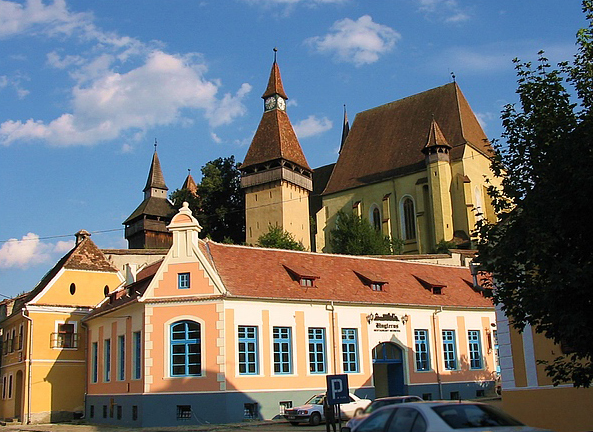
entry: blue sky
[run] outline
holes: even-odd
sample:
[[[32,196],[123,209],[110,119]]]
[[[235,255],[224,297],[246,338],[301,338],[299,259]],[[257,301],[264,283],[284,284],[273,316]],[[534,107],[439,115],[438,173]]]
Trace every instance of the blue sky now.
[[[575,51],[575,31],[586,25],[579,0],[496,0],[196,0],[0,1],[0,266],[0,295],[11,296],[30,290],[73,244],[73,234],[83,228],[93,233],[92,238],[102,248],[126,248],[122,223],[141,201],[155,140],[169,191],[180,187],[189,169],[198,181],[201,167],[213,158],[232,156],[242,161],[263,112],[262,100],[273,59],[273,48],[278,47],[278,60],[289,101],[287,110],[311,167],[336,162],[344,103],[352,123],[355,113],[451,82],[452,72],[489,137],[500,138],[500,112],[504,104],[516,102],[516,81],[512,59],[535,60],[541,48],[553,62],[570,59]]]

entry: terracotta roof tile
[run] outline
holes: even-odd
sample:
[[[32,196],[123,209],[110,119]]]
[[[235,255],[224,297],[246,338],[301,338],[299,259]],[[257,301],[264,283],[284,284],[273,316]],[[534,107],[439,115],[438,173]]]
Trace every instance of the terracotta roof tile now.
[[[176,211],[172,203],[167,198],[149,197],[145,199],[123,223],[124,224],[128,224],[132,222],[136,219],[144,215],[155,216],[169,220],[175,215]]]
[[[208,250],[216,268],[230,296],[251,297],[266,299],[311,300],[328,300],[359,303],[380,304],[403,304],[428,306],[493,307],[492,302],[471,288],[465,281],[472,278],[468,268],[435,265],[394,260],[278,250],[219,244],[211,241],[201,242],[202,251]],[[315,287],[303,287],[286,271],[285,266],[305,269],[320,277],[316,280]],[[388,284],[383,291],[372,291],[370,287],[362,282],[356,273],[377,275]],[[417,277],[437,282],[446,286],[441,295],[433,294],[422,286]]]
[[[283,160],[291,162],[301,167],[311,171],[295,133],[286,112],[281,110],[276,109],[264,113],[244,160],[241,166],[241,170],[256,165],[278,160]]]
[[[154,151],[153,156],[148,178],[144,190],[145,191],[151,188],[156,188],[168,190],[167,186],[166,186],[159,159],[156,150]]]
[[[262,97],[263,98],[277,94],[285,99],[289,99],[288,98],[284,90],[281,78],[279,67],[276,61],[274,61],[270,75],[267,87]]]
[[[491,156],[489,142],[465,98],[456,83],[452,83],[359,113],[356,117],[352,125],[324,194],[332,193],[425,169],[425,157],[422,151],[427,142],[433,119],[438,123],[444,140],[452,147],[450,155],[453,160],[461,158],[464,146],[468,144],[487,156]]]

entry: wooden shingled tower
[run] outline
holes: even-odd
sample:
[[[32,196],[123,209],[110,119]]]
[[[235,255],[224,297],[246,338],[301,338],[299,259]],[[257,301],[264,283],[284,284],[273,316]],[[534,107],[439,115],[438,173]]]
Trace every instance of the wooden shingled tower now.
[[[246,218],[246,243],[255,245],[261,235],[267,233],[270,226],[277,226],[289,232],[308,249],[310,249],[310,237],[308,208],[309,194],[312,189],[312,171],[308,164],[286,111],[286,102],[288,98],[284,90],[275,54],[267,87],[262,96],[264,103],[264,113],[240,169],[242,173],[241,185],[245,192]]]
[[[157,152],[155,142],[155,148],[144,192],[144,200],[128,218],[123,223],[125,226],[125,237],[128,242],[129,249],[150,249],[169,248],[172,243],[172,235],[166,228],[175,213],[175,209],[167,197],[168,189],[165,182]]]

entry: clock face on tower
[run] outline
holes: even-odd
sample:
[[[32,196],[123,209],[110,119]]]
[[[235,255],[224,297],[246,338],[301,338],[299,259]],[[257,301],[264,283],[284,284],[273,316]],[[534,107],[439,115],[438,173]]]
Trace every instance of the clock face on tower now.
[[[285,110],[286,106],[284,98],[278,97],[278,102],[277,100],[278,108],[281,110]]]
[[[265,109],[268,110],[275,108],[276,104],[276,99],[272,96],[265,99]]]

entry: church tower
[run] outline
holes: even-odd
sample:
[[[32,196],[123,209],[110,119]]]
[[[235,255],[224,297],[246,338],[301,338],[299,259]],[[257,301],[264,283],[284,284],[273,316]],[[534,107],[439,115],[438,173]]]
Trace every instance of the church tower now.
[[[283,88],[275,51],[275,56],[267,87],[262,97],[264,101],[264,112],[257,130],[240,169],[242,173],[241,186],[245,190],[246,224],[246,243],[255,245],[261,235],[267,233],[270,226],[278,226],[292,234],[296,240],[301,242],[310,251],[309,207],[309,194],[312,189],[312,173],[301,148],[286,111],[286,103],[287,97]]]
[[[444,136],[437,122],[433,117],[430,127],[427,142],[422,151],[424,153],[427,169],[429,190],[432,198],[432,215],[434,235],[433,244],[437,243],[442,240],[449,241],[453,239],[453,208],[451,194],[452,173],[450,159],[450,153],[451,147]]]
[[[175,209],[167,197],[167,193],[168,189],[165,183],[160,163],[156,149],[156,141],[155,148],[146,185],[144,189],[144,200],[128,218],[123,223],[125,226],[125,237],[128,242],[129,249],[144,249],[169,248],[172,243],[172,236],[166,227],[171,221],[175,213]]]

